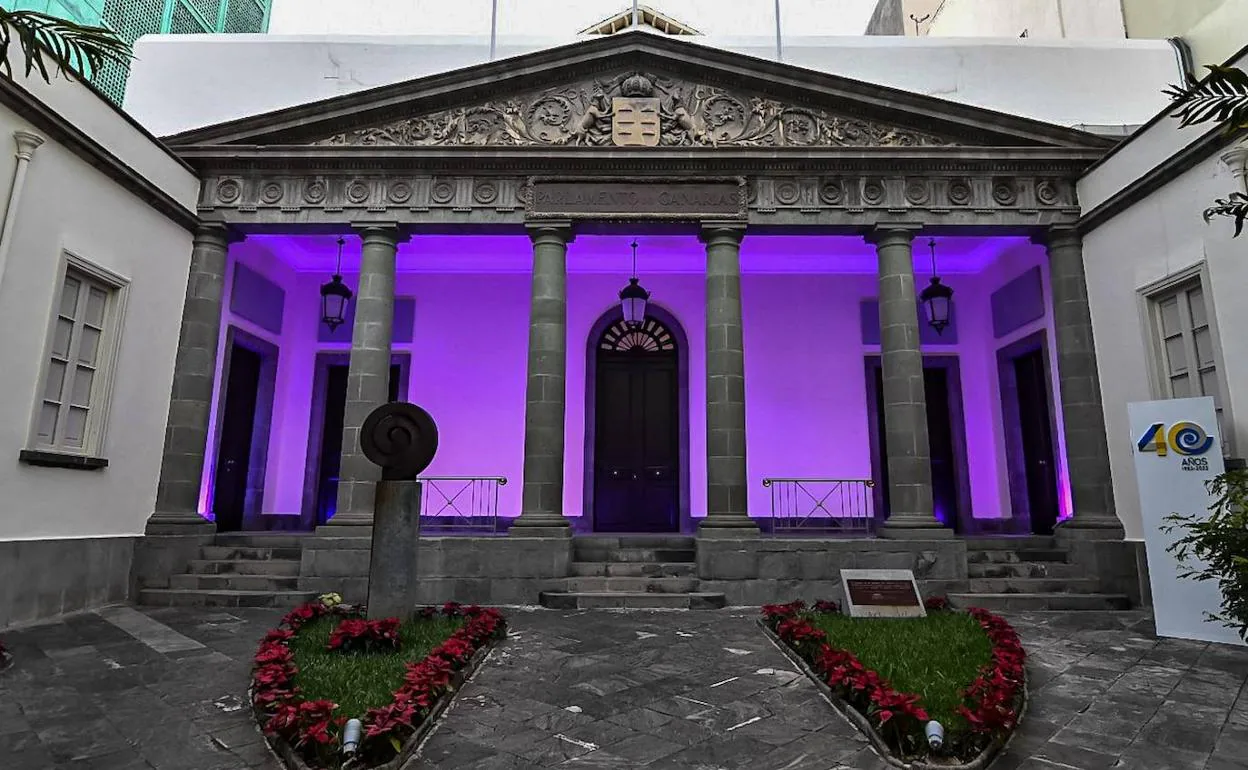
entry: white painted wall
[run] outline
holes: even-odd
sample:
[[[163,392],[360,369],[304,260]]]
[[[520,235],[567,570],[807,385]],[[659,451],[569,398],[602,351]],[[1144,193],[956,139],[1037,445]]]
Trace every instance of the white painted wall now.
[[[1161,89],[1179,78],[1173,52],[1165,41],[972,40],[859,36],[785,38],[783,60],[802,67],[1063,125],[1117,126],[1141,124],[1164,105]],[[163,135],[482,63],[488,59],[488,37],[321,36],[179,35],[143,37],[138,44],[124,104],[128,112],[155,134]],[[695,44],[710,45],[761,58],[775,59],[774,40],[766,36],[690,38]],[[498,44],[500,59],[576,41],[569,37],[502,37]]]
[[[13,245],[0,286],[0,361],[0,393],[0,484],[5,501],[0,516],[0,540],[138,535],[153,511],[192,236],[73,153],[50,139],[34,153],[13,232]],[[40,396],[37,392],[65,250],[131,281],[122,326],[110,415],[102,454],[111,462],[105,471],[86,471],[40,468],[19,464],[18,453],[29,446],[31,420]],[[58,78],[51,86],[40,81],[25,81],[31,91],[190,209],[197,193],[198,180],[114,110],[106,101],[76,82]],[[6,108],[0,108],[0,190],[9,191],[14,163],[12,132],[21,129],[48,136]]]
[[[1121,0],[991,0],[946,0],[926,33],[932,36],[957,37],[1019,37],[1025,31],[1032,38],[1122,38],[1126,36]]]
[[[1152,382],[1148,329],[1142,315],[1141,289],[1204,262],[1210,279],[1205,295],[1213,298],[1208,312],[1216,328],[1221,330],[1221,366],[1230,389],[1223,405],[1230,411],[1227,432],[1235,436],[1235,447],[1240,454],[1248,450],[1248,362],[1240,331],[1248,326],[1248,306],[1242,300],[1242,287],[1248,284],[1248,239],[1232,240],[1230,222],[1222,219],[1206,226],[1200,213],[1207,204],[1235,190],[1236,182],[1216,154],[1089,234],[1085,239],[1084,253],[1118,510],[1130,538],[1142,538],[1139,501],[1132,457],[1133,445],[1128,428],[1127,403],[1161,397]],[[1206,132],[1200,128],[1179,129],[1177,121],[1167,118],[1152,126],[1086,176],[1078,188],[1084,210],[1090,210],[1154,168]]]

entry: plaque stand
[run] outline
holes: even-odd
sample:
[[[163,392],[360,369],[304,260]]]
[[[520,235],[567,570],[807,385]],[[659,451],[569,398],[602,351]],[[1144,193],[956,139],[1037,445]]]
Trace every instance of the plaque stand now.
[[[368,587],[367,614],[369,619],[397,617],[405,621],[415,608],[418,596],[417,560],[419,541],[419,517],[422,488],[420,482],[409,480],[384,480],[377,482]]]

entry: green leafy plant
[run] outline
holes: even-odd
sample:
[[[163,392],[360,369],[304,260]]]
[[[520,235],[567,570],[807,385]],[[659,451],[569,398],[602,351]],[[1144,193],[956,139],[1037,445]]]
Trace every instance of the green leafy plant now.
[[[1179,577],[1202,581],[1217,581],[1222,594],[1221,613],[1207,613],[1208,618],[1234,630],[1248,642],[1248,471],[1237,470],[1224,473],[1208,483],[1209,492],[1215,499],[1207,516],[1175,513],[1167,517],[1162,530],[1168,534],[1180,529],[1184,534],[1166,550],[1174,554],[1182,570]]]
[[[1236,67],[1208,66],[1209,74],[1204,80],[1185,87],[1171,85],[1165,92],[1177,105],[1172,115],[1184,127],[1214,122],[1226,123],[1226,132],[1231,133],[1248,128],[1248,74]],[[1248,196],[1238,191],[1223,199],[1216,199],[1214,205],[1204,210],[1204,218],[1207,224],[1217,217],[1229,217],[1235,221],[1234,237],[1238,237],[1243,231],[1248,212]]]
[[[109,28],[81,24],[41,12],[22,10],[13,11],[0,7],[0,71],[7,76],[12,77],[12,43],[16,40],[24,58],[25,75],[37,69],[44,81],[50,82],[49,61],[56,72],[70,70],[82,76],[95,72],[108,60],[126,63],[132,58],[130,46],[119,38]]]

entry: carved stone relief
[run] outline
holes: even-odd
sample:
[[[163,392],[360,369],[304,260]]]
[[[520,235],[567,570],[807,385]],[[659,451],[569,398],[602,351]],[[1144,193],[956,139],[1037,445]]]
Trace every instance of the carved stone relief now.
[[[426,146],[614,145],[619,146],[724,146],[871,147],[954,146],[953,140],[923,132],[879,123],[711,86],[644,73],[632,73],[605,80],[592,80],[472,106],[451,109],[370,128],[348,131],[315,143],[321,145]]]

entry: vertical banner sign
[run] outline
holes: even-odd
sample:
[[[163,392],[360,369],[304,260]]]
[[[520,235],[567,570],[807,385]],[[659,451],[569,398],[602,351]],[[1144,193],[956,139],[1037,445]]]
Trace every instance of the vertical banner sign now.
[[[1180,528],[1168,534],[1162,529],[1171,513],[1206,515],[1213,501],[1205,484],[1225,471],[1214,405],[1211,397],[1130,403],[1128,410],[1157,633],[1161,636],[1243,645],[1235,631],[1207,618],[1205,612],[1218,612],[1222,597],[1217,582],[1178,577],[1185,570],[1166,549],[1182,536]],[[1199,567],[1204,563],[1191,559],[1188,566]]]

